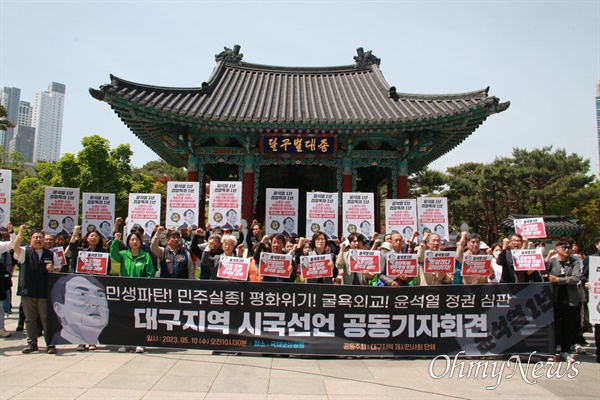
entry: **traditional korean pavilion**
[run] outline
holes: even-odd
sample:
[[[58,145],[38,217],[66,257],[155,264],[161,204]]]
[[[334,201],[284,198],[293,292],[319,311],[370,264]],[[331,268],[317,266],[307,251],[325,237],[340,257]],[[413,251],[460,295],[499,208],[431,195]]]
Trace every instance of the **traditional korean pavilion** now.
[[[265,188],[300,188],[300,200],[310,191],[341,192],[373,192],[377,197],[380,185],[387,185],[389,198],[408,198],[408,175],[418,171],[457,146],[477,129],[488,116],[505,111],[510,103],[488,95],[489,88],[460,94],[428,95],[403,93],[387,83],[380,69],[380,59],[359,47],[352,65],[325,67],[292,67],[270,66],[243,62],[240,45],[216,55],[216,67],[207,81],[195,88],[161,87],[131,82],[110,75],[111,83],[89,91],[93,97],[108,104],[131,131],[164,160],[174,166],[187,168],[189,181],[235,180],[243,182],[242,216],[248,221],[264,219]],[[305,215],[304,202],[300,201],[300,216]],[[205,196],[200,196],[203,210]]]

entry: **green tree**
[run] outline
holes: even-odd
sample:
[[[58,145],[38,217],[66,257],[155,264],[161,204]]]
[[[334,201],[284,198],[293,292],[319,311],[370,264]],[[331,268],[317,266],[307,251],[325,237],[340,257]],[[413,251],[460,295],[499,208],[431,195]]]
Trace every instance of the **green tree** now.
[[[134,169],[136,173],[141,173],[150,176],[154,179],[164,179],[167,181],[187,181],[187,171],[183,168],[178,168],[174,167],[162,160],[157,161],[152,161],[148,162],[138,169]]]
[[[427,166],[420,171],[414,174],[409,177],[409,197],[414,198],[424,196],[440,196],[443,192],[445,188],[445,176],[443,173],[436,170],[430,170]]]
[[[0,105],[0,130],[5,131],[11,128],[15,127],[15,124],[7,119],[8,114],[6,109],[4,106]]]

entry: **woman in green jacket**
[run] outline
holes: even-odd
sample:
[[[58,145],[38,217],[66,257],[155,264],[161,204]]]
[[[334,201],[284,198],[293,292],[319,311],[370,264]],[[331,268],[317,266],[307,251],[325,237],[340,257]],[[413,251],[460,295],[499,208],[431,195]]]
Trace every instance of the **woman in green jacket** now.
[[[141,235],[137,232],[133,232],[127,238],[128,249],[124,250],[119,250],[119,243],[122,237],[121,233],[115,233],[115,239],[110,246],[110,255],[115,261],[120,263],[120,275],[128,277],[155,277],[155,271],[150,254],[141,250],[142,240]],[[135,348],[127,346],[123,346],[118,349],[119,354],[135,350],[136,353],[144,353],[144,347],[139,346]]]
[[[127,242],[128,248],[125,250],[119,250],[119,242],[121,238],[121,234],[119,233],[115,234],[115,240],[111,243],[110,250],[110,254],[111,258],[120,263],[120,276],[133,277],[155,277],[155,271],[150,254],[142,250],[141,251],[142,239],[138,232],[133,232],[127,238]]]

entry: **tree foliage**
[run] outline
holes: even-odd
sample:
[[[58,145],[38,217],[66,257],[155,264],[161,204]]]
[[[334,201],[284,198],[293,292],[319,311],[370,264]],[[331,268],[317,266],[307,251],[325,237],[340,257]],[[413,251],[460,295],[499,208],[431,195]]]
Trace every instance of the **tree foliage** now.
[[[1,105],[0,106],[0,130],[5,131],[9,129],[15,127],[15,124],[7,119],[8,113],[5,107]]]

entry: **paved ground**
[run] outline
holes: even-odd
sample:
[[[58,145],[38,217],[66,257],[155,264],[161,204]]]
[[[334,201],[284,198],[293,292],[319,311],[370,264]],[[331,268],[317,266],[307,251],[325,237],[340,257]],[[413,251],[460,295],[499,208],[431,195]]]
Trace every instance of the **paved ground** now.
[[[537,398],[546,400],[558,398],[595,399],[600,398],[600,366],[593,355],[576,356],[581,363],[567,370],[572,377],[556,378],[555,373],[564,374],[569,367],[564,363],[544,364],[537,373],[545,375],[532,385],[523,379],[519,370],[510,378],[516,366],[513,362],[509,368],[504,362],[486,361],[489,375],[496,366],[496,373],[504,365],[499,385],[498,378],[482,378],[482,370],[476,377],[474,368],[470,377],[457,377],[460,371],[456,367],[452,379],[449,372],[438,380],[430,376],[431,359],[315,359],[276,357],[213,355],[208,351],[186,350],[150,349],[144,354],[118,354],[115,347],[100,347],[98,351],[77,352],[74,346],[60,346],[57,355],[48,355],[42,352],[25,355],[20,352],[26,342],[24,332],[14,332],[18,316],[14,312],[6,322],[7,329],[13,333],[12,338],[0,339],[0,399],[186,399],[266,399],[270,400],[289,399],[337,399],[352,400],[413,398],[434,399],[515,399]],[[443,376],[447,364],[445,360],[441,359],[434,364],[433,375]],[[587,339],[593,346],[593,337],[587,333]],[[495,390],[486,390],[486,386],[497,386]],[[532,382],[531,369],[530,365],[528,379]],[[591,355],[596,348],[587,347]]]

